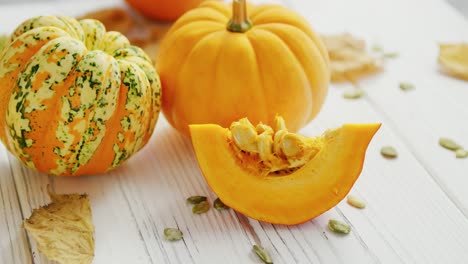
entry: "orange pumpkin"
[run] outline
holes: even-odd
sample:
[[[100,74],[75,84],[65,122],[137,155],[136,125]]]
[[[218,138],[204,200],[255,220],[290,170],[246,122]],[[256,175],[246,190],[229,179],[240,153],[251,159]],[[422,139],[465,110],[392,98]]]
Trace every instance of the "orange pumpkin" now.
[[[275,130],[260,123],[255,128],[246,118],[232,124],[229,129],[214,124],[190,125],[192,143],[202,172],[210,187],[226,205],[252,218],[271,223],[290,225],[298,224],[309,220],[325,212],[337,204],[346,196],[361,173],[367,146],[381,124],[348,124],[334,130],[330,130],[320,137],[307,138],[287,131],[283,123],[278,121]]]
[[[244,0],[235,0],[232,9],[223,3],[208,1],[183,15],[172,27],[161,44],[156,66],[161,78],[164,93],[163,104],[163,112],[171,125],[184,134],[188,134],[188,124],[216,123],[225,127],[235,120],[246,116],[253,122],[273,123],[276,113],[283,116],[290,130],[296,131],[313,119],[319,112],[327,94],[329,81],[329,64],[327,52],[321,40],[304,19],[297,14],[283,7],[276,5],[247,6]]]
[[[0,54],[0,138],[9,151],[29,167],[45,173],[59,175],[78,175],[102,173],[117,167],[144,146],[151,136],[159,115],[161,89],[159,79],[151,61],[141,49],[130,45],[126,37],[117,32],[106,32],[103,24],[96,20],[88,19],[78,21],[70,17],[58,16],[41,16],[27,20],[17,28]]]
[[[189,10],[194,8],[198,6],[198,5],[205,0],[150,0],[152,1],[144,0],[125,0],[128,4],[144,15],[150,18],[161,21],[173,21],[179,18],[183,14]]]

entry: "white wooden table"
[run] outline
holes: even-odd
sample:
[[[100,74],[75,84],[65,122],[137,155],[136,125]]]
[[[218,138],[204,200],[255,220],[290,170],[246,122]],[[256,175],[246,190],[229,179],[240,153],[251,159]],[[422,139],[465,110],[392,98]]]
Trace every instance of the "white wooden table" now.
[[[364,210],[355,209],[344,202],[317,218],[302,225],[288,227],[261,223],[231,211],[221,212],[214,210],[202,215],[193,215],[184,198],[193,195],[208,195],[212,201],[215,197],[206,184],[199,170],[189,141],[177,134],[162,118],[149,145],[118,170],[103,176],[72,178],[55,178],[26,169],[0,146],[0,263],[48,263],[22,228],[21,222],[31,214],[32,209],[47,204],[46,185],[51,184],[58,193],[85,192],[90,194],[96,231],[95,263],[261,263],[251,251],[252,244],[261,244],[271,255],[275,263],[468,263],[468,159],[455,159],[454,154],[438,146],[439,136],[451,137],[468,148],[468,83],[441,75],[437,66],[438,42],[450,41],[455,42],[468,41],[468,22],[443,0],[326,0],[284,0],[279,2],[302,13],[320,33],[336,33],[347,31],[364,38],[369,42],[383,45],[386,50],[398,52],[401,57],[387,62],[383,73],[360,82],[368,96],[359,100],[345,100],[341,95],[347,85],[332,86],[326,103],[319,117],[301,132],[310,136],[347,122],[382,122],[383,126],[370,145],[363,172],[351,192],[364,198],[369,206]],[[100,6],[108,6],[115,1],[94,3],[93,2],[44,4],[35,3],[0,6],[0,33],[10,33],[23,19],[40,14],[60,14],[77,15]],[[349,236],[339,236],[329,232],[326,226],[330,218],[342,219],[353,227]],[[173,243],[164,240],[161,233],[165,227],[179,227],[184,233],[184,240]],[[394,145],[400,155],[395,161],[381,158],[379,151],[382,145]],[[402,92],[398,87],[399,81],[410,81],[416,85],[416,91]]]

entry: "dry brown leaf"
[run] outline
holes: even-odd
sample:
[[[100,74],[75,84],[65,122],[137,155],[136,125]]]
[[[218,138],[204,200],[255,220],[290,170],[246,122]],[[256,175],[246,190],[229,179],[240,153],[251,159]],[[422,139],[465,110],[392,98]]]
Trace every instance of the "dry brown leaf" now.
[[[87,264],[91,263],[94,257],[94,241],[93,237],[94,229],[90,204],[88,195],[72,194],[55,194],[48,188],[49,195],[52,201],[50,204],[34,210],[30,218],[25,220],[24,227],[36,241],[39,251],[51,260],[64,264]]]
[[[330,59],[331,78],[333,82],[338,82],[349,81],[355,83],[359,78],[376,73],[382,69],[382,58],[375,57],[368,53],[366,49],[366,45],[364,41],[356,38],[347,33],[336,35],[322,35],[322,39],[327,48]]]
[[[442,70],[447,74],[461,79],[468,80],[468,44],[463,43],[459,44],[440,44],[440,51],[438,60],[440,65],[442,66]]]
[[[89,18],[96,19],[102,22],[105,26],[107,30],[112,30],[120,32],[126,36],[133,45],[140,47],[153,59],[156,57],[156,54],[159,47],[159,43],[172,24],[153,22],[135,12],[130,12],[129,10],[121,8],[105,8],[107,9],[102,9],[86,14],[78,19]]]
[[[107,31],[117,31],[126,34],[131,29],[134,24],[134,22],[128,11],[124,9],[120,8],[105,8],[107,9],[102,9],[91,12],[79,17],[79,19],[85,19],[87,18],[96,19],[102,22],[106,28]]]

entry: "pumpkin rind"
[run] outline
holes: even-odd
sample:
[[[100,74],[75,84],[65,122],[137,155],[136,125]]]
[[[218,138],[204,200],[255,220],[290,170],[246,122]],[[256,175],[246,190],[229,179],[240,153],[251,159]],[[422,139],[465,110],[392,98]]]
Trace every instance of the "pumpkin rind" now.
[[[172,27],[161,44],[156,66],[161,76],[165,95],[162,106],[164,114],[173,127],[188,135],[188,124],[215,123],[227,128],[230,123],[243,117],[248,117],[254,124],[261,121],[271,125],[276,114],[282,115],[291,131],[297,131],[317,115],[326,97],[329,79],[328,56],[325,48],[320,39],[303,18],[281,6],[270,5],[258,6],[248,5],[248,12],[253,23],[253,27],[245,33],[236,33],[225,30],[232,13],[230,7],[222,3],[209,1],[183,15]]]
[[[0,93],[0,138],[10,151],[29,167],[47,173],[57,175],[78,175],[103,173],[118,166],[145,145],[152,133],[158,117],[161,97],[161,88],[158,75],[146,54],[139,48],[131,45],[123,35],[117,32],[106,32],[104,27],[99,21],[88,19],[79,22],[72,18],[57,16],[43,16],[30,19],[21,24],[12,35],[9,46],[0,53],[0,83],[3,87]]]
[[[325,212],[337,204],[346,196],[361,173],[367,146],[381,124],[371,124],[367,125],[349,124],[331,132],[326,133],[323,137],[324,142],[321,150],[300,169],[286,176],[268,176],[255,175],[245,170],[241,167],[231,151],[228,139],[228,130],[217,125],[191,125],[190,129],[192,142],[201,171],[211,188],[226,205],[252,218],[270,223],[292,225],[305,222]]]
[[[128,4],[144,15],[155,20],[168,21],[173,21],[180,17],[184,13],[200,4],[204,0],[154,0],[150,1],[144,0],[125,0]]]

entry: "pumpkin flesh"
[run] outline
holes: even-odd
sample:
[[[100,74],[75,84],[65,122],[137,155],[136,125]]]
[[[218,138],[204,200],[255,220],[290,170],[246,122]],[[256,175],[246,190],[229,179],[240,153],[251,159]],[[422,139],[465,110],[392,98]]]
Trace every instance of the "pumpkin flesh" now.
[[[309,161],[302,167],[289,175],[281,176],[268,175],[264,176],[254,175],[241,167],[232,153],[229,141],[229,130],[217,125],[191,125],[190,129],[193,146],[203,175],[212,189],[226,205],[254,219],[272,223],[290,225],[298,224],[309,220],[325,212],[340,202],[348,193],[361,172],[367,147],[373,136],[379,128],[380,124],[361,125],[349,124],[331,132],[326,133],[322,138],[324,142],[322,149]]]

